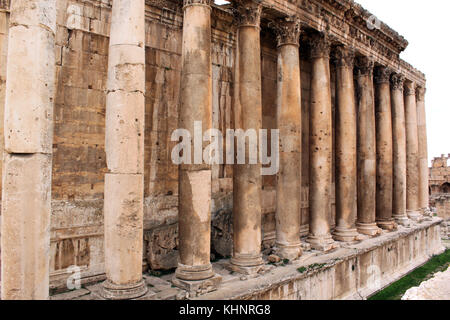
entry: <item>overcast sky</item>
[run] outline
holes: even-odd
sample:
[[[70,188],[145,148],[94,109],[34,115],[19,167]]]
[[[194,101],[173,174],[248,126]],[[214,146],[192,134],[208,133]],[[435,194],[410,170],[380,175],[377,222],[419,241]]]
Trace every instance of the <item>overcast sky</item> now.
[[[429,160],[437,156],[450,153],[450,49],[450,41],[448,36],[450,19],[450,0],[444,0],[355,0],[360,4],[407,39],[410,43],[406,50],[401,54],[402,58],[426,74],[427,82],[426,104],[428,139]],[[221,0],[216,0],[216,3],[225,2]]]

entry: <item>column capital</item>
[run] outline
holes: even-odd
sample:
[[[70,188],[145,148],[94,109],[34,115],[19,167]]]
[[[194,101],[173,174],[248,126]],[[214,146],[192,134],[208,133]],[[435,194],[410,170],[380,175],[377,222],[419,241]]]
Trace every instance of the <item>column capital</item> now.
[[[425,99],[426,88],[425,88],[421,86],[417,86],[416,89],[416,97],[418,101],[424,101]]]
[[[416,93],[416,85],[413,81],[407,80],[405,81],[404,92],[406,96],[415,95]]]
[[[238,23],[238,26],[247,26],[260,27],[260,21],[262,10],[261,0],[234,0],[233,3],[233,9],[232,9],[234,16],[235,21]]]
[[[355,53],[353,49],[354,48],[349,48],[342,45],[341,45],[334,48],[333,53],[333,61],[337,67],[350,68],[354,68]]]
[[[203,5],[210,6],[213,1],[214,0],[183,0],[183,3],[184,7],[192,5]]]
[[[380,66],[375,69],[375,83],[379,84],[388,83],[389,83],[391,74],[393,73],[392,69],[389,68],[384,66]]]
[[[290,45],[288,44],[299,46],[299,40],[301,29],[300,20],[295,16],[291,16],[293,17],[288,17],[275,20],[270,23],[269,26],[274,29],[277,36],[277,41],[278,47],[285,45]]]
[[[405,76],[401,74],[392,74],[390,81],[391,81],[391,88],[394,90],[399,90],[403,92],[404,86]]]
[[[330,44],[329,40],[327,36],[323,34],[319,34],[315,33],[317,34],[313,34],[308,37],[310,48],[310,57],[311,59],[320,58],[329,58],[330,54]]]
[[[357,57],[355,61],[356,73],[357,76],[372,76],[373,74],[374,62],[371,58],[364,56],[360,56],[362,57]]]

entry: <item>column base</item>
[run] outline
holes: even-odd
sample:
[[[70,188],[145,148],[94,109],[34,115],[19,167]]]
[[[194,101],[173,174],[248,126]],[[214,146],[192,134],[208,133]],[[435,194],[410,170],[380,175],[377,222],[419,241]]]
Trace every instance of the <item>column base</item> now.
[[[358,223],[356,224],[357,230],[358,232],[364,235],[372,236],[372,237],[381,235],[382,230],[378,227],[376,223]]]
[[[256,274],[263,268],[264,264],[261,254],[255,255],[235,254],[230,260],[229,268],[233,271],[243,274],[248,275]]]
[[[408,218],[406,214],[407,213],[400,215],[393,215],[393,218],[395,222],[399,225],[406,227],[410,227],[411,226],[411,222]]]
[[[195,281],[184,280],[180,279],[175,276],[172,280],[173,285],[188,292],[189,292],[189,297],[196,297],[199,295],[205,294],[217,290],[219,286],[222,281],[222,276],[215,274],[208,279]]]
[[[398,227],[394,220],[395,219],[390,219],[392,220],[383,220],[377,221],[377,226],[384,230],[392,231],[397,230],[397,226]]]
[[[104,281],[99,291],[100,296],[106,299],[111,300],[120,300],[135,299],[143,296],[147,293],[148,287],[143,279],[136,284],[118,285],[113,283],[108,280]]]
[[[306,241],[311,244],[311,248],[314,250],[325,252],[338,248],[339,246],[333,239],[331,235],[331,234],[326,235],[318,237],[310,234],[307,239]]]
[[[277,255],[281,258],[284,259],[288,259],[291,261],[293,261],[299,258],[303,253],[302,246],[300,242],[298,244],[288,245],[276,243],[275,246],[274,250]]]
[[[341,242],[353,242],[357,241],[358,235],[356,228],[350,229],[336,227],[332,235],[334,240]]]
[[[422,213],[421,215],[419,211],[412,210],[410,211],[407,210],[407,214],[409,218],[410,219],[415,222],[421,222],[423,219]]]
[[[181,280],[192,281],[198,281],[205,280],[211,278],[215,275],[212,269],[212,265],[210,263],[205,265],[192,266],[186,265],[179,263],[175,273],[175,277]]]

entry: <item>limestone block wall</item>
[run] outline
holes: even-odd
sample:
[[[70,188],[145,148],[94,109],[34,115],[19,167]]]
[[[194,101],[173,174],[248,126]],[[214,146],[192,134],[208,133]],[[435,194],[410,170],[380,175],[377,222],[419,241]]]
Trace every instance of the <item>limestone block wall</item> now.
[[[57,0],[56,64],[57,76],[54,117],[51,241],[51,280],[53,286],[63,285],[70,272],[69,267],[75,265],[81,267],[83,278],[101,277],[104,271],[103,234],[103,194],[106,169],[104,144],[105,138],[105,122],[106,88],[111,0]],[[176,266],[178,238],[177,226],[178,204],[178,167],[171,163],[171,151],[175,143],[170,141],[172,131],[178,127],[179,99],[181,72],[182,13],[179,7],[169,5],[163,9],[148,2],[146,15],[146,93],[144,203],[144,265],[154,269],[170,269]],[[233,99],[233,87],[236,31],[230,16],[214,8],[212,21],[213,121],[213,126],[224,132],[228,128],[234,128]],[[212,204],[213,226],[212,246],[215,251],[225,257],[231,254],[231,225],[233,170],[231,165],[217,165],[212,167]],[[301,223],[303,236],[307,236],[309,220],[309,112],[311,67],[304,42],[300,44],[302,111],[302,190],[300,195],[302,202]],[[276,129],[277,48],[274,34],[263,27],[261,40],[263,109],[263,129]],[[270,244],[275,238],[275,222],[276,180],[274,176],[266,176],[263,180],[262,226],[264,243]],[[0,106],[4,103],[8,22],[8,1],[0,0]],[[330,202],[329,219],[333,227],[335,218],[335,198]],[[331,84],[334,109],[336,71],[331,68]],[[3,141],[3,108],[0,108],[0,141]],[[334,168],[331,192],[334,194]]]

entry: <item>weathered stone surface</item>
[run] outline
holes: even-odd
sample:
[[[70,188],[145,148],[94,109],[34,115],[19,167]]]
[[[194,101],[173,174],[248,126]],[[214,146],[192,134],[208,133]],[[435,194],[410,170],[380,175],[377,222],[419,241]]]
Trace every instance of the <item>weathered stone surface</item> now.
[[[234,112],[236,128],[244,130],[252,129],[257,131],[262,128],[261,64],[260,39],[259,22],[262,6],[252,2],[236,3],[240,14],[240,24],[237,33],[238,42],[235,75],[235,99]],[[261,163],[255,164],[249,164],[249,156],[247,151],[245,165],[235,165],[233,170],[233,256],[230,263],[235,266],[238,273],[248,267],[252,270],[256,266],[262,265],[261,250],[261,190],[262,186],[261,169]],[[250,27],[245,21],[251,20]]]
[[[357,211],[357,114],[356,106],[354,80],[353,76],[354,60],[354,52],[345,47],[338,47],[335,52],[336,76],[336,109],[336,160],[336,227],[333,233],[333,239],[340,241],[349,242],[354,241],[357,235],[356,225]]]
[[[450,267],[446,271],[437,273],[430,279],[421,283],[419,287],[415,287],[408,289],[402,298],[402,300],[450,300]]]
[[[232,212],[224,210],[221,210],[212,216],[212,222],[211,245],[212,251],[218,254],[223,257],[231,257],[233,250],[233,225]]]
[[[174,225],[163,226],[159,228],[145,231],[144,236],[147,242],[146,255],[149,266],[152,270],[169,270],[177,267],[179,254],[178,247],[179,238],[178,237],[178,224],[172,224]]]
[[[319,35],[317,35],[310,41],[311,47],[312,72],[311,79],[311,107],[310,121],[311,125],[310,132],[310,179],[309,202],[310,222],[309,235],[307,240],[313,248],[320,250],[329,250],[333,242],[329,218],[330,196],[331,192],[332,164],[332,113],[330,80],[329,61],[329,44],[326,39]]]
[[[124,10],[118,18],[128,23],[117,34],[126,49],[118,53],[110,52],[108,47],[110,31],[112,1],[56,1],[56,6],[31,7],[35,0],[21,2],[24,8],[57,10],[57,27],[46,30],[55,34],[56,42],[54,48],[56,69],[55,106],[52,124],[55,129],[54,138],[46,140],[50,150],[54,151],[52,177],[53,215],[51,220],[50,269],[51,288],[64,289],[69,264],[80,263],[82,281],[99,281],[104,278],[103,204],[104,188],[104,175],[107,171],[105,145],[105,113],[107,86],[108,55],[115,69],[115,75],[123,77],[127,88],[138,87],[143,91],[142,61],[145,61],[145,129],[142,133],[144,159],[140,164],[144,173],[145,219],[144,230],[161,230],[178,222],[178,166],[171,164],[170,151],[175,143],[170,141],[170,134],[178,127],[180,104],[182,37],[183,16],[179,4],[173,1],[158,2],[149,2],[143,11],[137,6]],[[232,14],[214,6],[211,12],[212,110],[213,127],[223,130],[239,126],[239,106],[232,98],[239,89],[235,69],[239,64],[235,50],[238,46]],[[327,5],[328,10],[319,10],[322,0],[310,0],[307,7],[302,4],[293,9],[302,15],[307,14],[310,18],[303,21],[306,27],[316,28],[316,13],[321,12],[321,19],[330,19],[330,33],[345,45],[356,45],[366,54],[375,57],[378,63],[388,65],[425,88],[425,80],[422,74],[398,58],[399,49],[407,46],[403,39],[384,26],[382,31],[386,38],[382,38],[365,27],[334,17],[342,15],[341,9]],[[311,165],[309,159],[311,64],[303,42],[300,50],[301,76],[302,149],[301,170],[302,189],[298,197],[301,203],[300,222],[302,236],[309,233],[309,174]],[[276,119],[277,87],[277,44],[273,35],[263,28],[261,34],[261,49],[255,55],[261,58],[262,128],[277,128]],[[232,210],[233,194],[233,165],[217,165],[212,168],[211,184],[213,213]],[[275,241],[276,179],[264,176],[261,183],[262,240],[269,251]],[[9,29],[9,12],[5,11],[10,1],[0,0],[0,104],[5,91],[7,40]],[[230,215],[213,225],[212,242],[223,254],[232,249]],[[16,16],[18,24],[48,25],[48,15],[30,15]],[[336,220],[334,209],[334,185],[337,175],[330,180],[330,204],[327,209],[328,223],[332,228]],[[330,72],[332,107],[337,117],[336,89],[340,82],[333,67]],[[116,63],[131,46],[137,47],[133,60],[140,65],[133,66]],[[127,20],[127,16],[146,11],[146,23],[137,25],[137,19]],[[286,7],[283,1],[267,1],[275,9],[286,14]],[[436,199],[437,211],[447,210],[446,201]],[[333,158],[338,156],[337,143],[333,142]],[[331,171],[336,173],[337,159],[331,162]],[[366,19],[363,13],[354,7],[356,16]],[[254,101],[249,99],[251,107],[247,111],[254,112]],[[191,94],[193,102],[204,100]],[[337,127],[337,122],[333,122],[333,134]],[[199,93],[200,84],[193,91]],[[111,83],[118,84],[114,76]],[[344,30],[353,30],[349,35]],[[194,63],[199,61],[194,54]],[[145,44],[145,58],[142,53]],[[397,96],[403,101],[403,94]],[[259,59],[249,59],[253,63]]]
[[[12,9],[11,26],[9,30],[8,60],[5,107],[5,134],[5,151],[12,153],[52,153],[53,123],[53,108],[55,89],[55,47],[56,11],[56,0],[50,1],[34,0],[36,1],[15,1]]]
[[[105,253],[106,273],[108,277],[113,283],[125,285],[131,283],[140,281],[142,277],[142,255],[143,233],[143,175],[119,174],[107,174],[105,177],[105,194],[104,217],[105,231]]]
[[[50,239],[51,185],[51,156],[41,154],[19,155],[12,155],[5,153],[3,163],[4,176],[2,189],[1,242],[1,261],[2,299],[47,299],[49,294],[49,258]]]
[[[415,91],[415,83],[410,81],[405,83],[405,112],[406,134],[407,175],[407,192],[406,196],[407,206],[407,212],[409,217],[414,220],[420,219],[419,206],[418,199],[419,201],[419,180],[418,139],[417,114]]]

